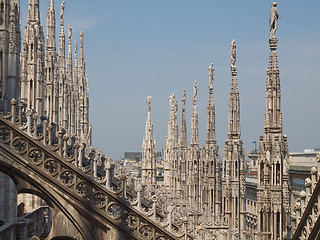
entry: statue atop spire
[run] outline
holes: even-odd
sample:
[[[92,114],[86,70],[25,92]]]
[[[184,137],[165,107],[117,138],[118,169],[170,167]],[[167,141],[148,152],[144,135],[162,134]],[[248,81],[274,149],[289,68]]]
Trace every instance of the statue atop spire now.
[[[194,81],[193,88],[193,101],[194,105],[196,102],[196,98],[198,90],[198,86],[196,81]]]
[[[275,37],[274,35],[278,27],[278,20],[280,17],[278,13],[277,8],[276,9],[277,4],[278,3],[274,2],[273,1],[272,6],[270,10],[270,21],[269,19],[270,25],[270,39],[276,38]]]
[[[75,46],[74,51],[74,55],[78,54],[77,53],[78,48],[77,39],[74,44],[74,48]]]
[[[68,41],[71,42],[72,33],[72,29],[70,24],[69,23],[68,30]]]
[[[148,106],[148,112],[151,112],[151,102],[152,96],[150,93],[147,98],[146,102]]]
[[[65,2],[64,0],[61,5],[60,12],[60,20],[63,20],[64,16]]]
[[[82,29],[80,35],[80,40],[81,48],[83,48],[84,37],[84,33]]]
[[[142,178],[142,182],[146,184],[150,184],[154,186],[156,185],[156,143],[154,138],[153,137],[153,124],[151,118],[151,102],[152,96],[149,94],[147,98],[146,102],[148,106],[148,112],[145,130],[145,136],[143,137],[142,150],[142,155],[141,168],[142,172],[141,174]]]
[[[214,78],[214,72],[213,63],[211,63],[209,67],[209,88],[213,88]]]
[[[235,40],[233,39],[231,43],[230,50],[230,64],[231,68],[234,67],[235,67],[236,57],[236,51]]]

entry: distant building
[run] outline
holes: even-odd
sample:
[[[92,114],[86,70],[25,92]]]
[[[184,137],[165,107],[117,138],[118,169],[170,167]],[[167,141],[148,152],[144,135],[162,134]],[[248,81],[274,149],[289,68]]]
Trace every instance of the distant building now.
[[[142,156],[142,152],[125,152],[124,154],[124,158],[121,159],[120,162],[129,172],[138,177],[141,177],[141,166]],[[156,163],[156,176],[157,182],[160,186],[163,179],[163,161],[162,152],[157,152],[155,153]]]

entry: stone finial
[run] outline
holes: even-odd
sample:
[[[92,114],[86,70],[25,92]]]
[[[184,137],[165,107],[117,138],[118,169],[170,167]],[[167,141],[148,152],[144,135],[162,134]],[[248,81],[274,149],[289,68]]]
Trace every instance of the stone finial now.
[[[148,112],[151,112],[151,102],[152,96],[150,93],[147,98],[146,102],[148,106]]]

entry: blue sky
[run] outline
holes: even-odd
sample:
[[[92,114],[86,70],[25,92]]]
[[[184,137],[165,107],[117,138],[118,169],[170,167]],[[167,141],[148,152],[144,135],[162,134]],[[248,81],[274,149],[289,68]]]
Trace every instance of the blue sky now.
[[[269,12],[272,1],[242,0],[217,1],[209,0],[194,1],[190,0],[164,0],[160,1],[140,0],[89,0],[66,0],[65,23],[73,26],[73,41],[78,40],[81,28],[85,34],[85,55],[90,88],[90,116],[93,127],[93,144],[114,159],[122,158],[125,151],[140,151],[145,128],[147,109],[145,101],[148,94],[152,94],[152,116],[156,141],[158,150],[162,150],[167,132],[169,113],[168,96],[175,91],[180,107],[183,88],[187,90],[187,103],[188,141],[190,137],[190,123],[192,91],[193,80],[199,84],[198,99],[199,129],[200,145],[204,144],[206,127],[206,109],[208,101],[208,67],[213,61],[215,70],[214,94],[216,110],[216,131],[218,143],[222,151],[226,139],[228,102],[231,79],[230,66],[230,41],[236,38],[237,52],[238,80],[240,93],[242,138],[247,153],[253,149],[252,142],[258,140],[263,131],[265,107],[265,86],[268,61]],[[280,0],[278,4],[278,10],[281,17],[276,35],[279,39],[278,56],[280,71],[284,135],[288,134],[289,151],[293,152],[302,151],[306,148],[314,148],[320,146],[320,106],[320,79],[319,75],[320,61],[320,49],[319,45],[320,33],[320,16],[318,12],[320,8],[320,1],[316,0],[305,1],[289,0]],[[46,13],[49,0],[40,0],[42,25],[46,25]],[[26,24],[27,0],[21,2],[22,26]],[[61,1],[55,1],[56,17],[59,17]],[[179,107],[179,123],[181,111]]]

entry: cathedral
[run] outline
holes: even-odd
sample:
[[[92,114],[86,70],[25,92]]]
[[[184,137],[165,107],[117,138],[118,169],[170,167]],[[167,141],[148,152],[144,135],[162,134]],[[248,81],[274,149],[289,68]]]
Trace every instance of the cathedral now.
[[[288,176],[288,153],[287,136],[282,134],[282,115],[280,107],[280,78],[277,55],[278,40],[275,36],[279,15],[275,3],[273,3],[270,12],[270,32],[269,45],[270,49],[269,64],[267,71],[266,98],[266,109],[264,127],[264,136],[260,136],[258,155],[258,169],[256,181],[256,186],[253,190],[254,199],[247,200],[247,189],[245,152],[241,138],[240,121],[240,104],[237,75],[238,69],[236,65],[236,49],[235,40],[231,41],[230,52],[231,88],[229,94],[228,129],[223,153],[221,159],[216,139],[215,126],[214,84],[214,70],[212,62],[209,67],[209,81],[208,85],[209,95],[207,111],[206,145],[199,146],[197,103],[197,82],[193,83],[190,147],[187,146],[185,109],[186,95],[183,89],[182,109],[181,132],[179,137],[177,118],[177,101],[174,93],[169,97],[170,113],[168,124],[168,134],[165,141],[164,154],[164,182],[162,188],[169,192],[172,198],[183,202],[196,221],[204,223],[226,227],[225,238],[230,239],[290,239],[291,221],[290,213],[292,208],[290,198],[290,186]],[[142,147],[144,153],[148,151],[149,155],[143,154],[142,167],[147,163],[154,168],[148,173],[142,170],[142,180],[147,184],[154,183],[155,160],[154,162],[155,146],[145,145],[145,139]],[[150,102],[148,102],[148,118],[145,131],[149,133],[149,143],[156,142],[151,134],[153,130],[150,124]],[[255,205],[254,209],[249,205]]]
[[[305,189],[293,196],[289,175],[289,153],[287,136],[283,134],[283,125],[281,108],[280,73],[277,54],[278,39],[275,35],[279,17],[275,2],[271,5],[270,13],[269,62],[266,79],[266,107],[264,125],[264,135],[260,136],[259,147],[255,154],[257,165],[256,171],[249,175],[240,126],[240,96],[238,88],[238,68],[236,64],[236,42],[232,39],[230,47],[230,83],[227,137],[221,156],[216,137],[214,90],[214,64],[210,64],[208,70],[208,97],[205,146],[200,146],[197,106],[198,84],[194,81],[192,98],[188,98],[184,89],[181,101],[181,123],[178,122],[178,100],[174,92],[169,98],[170,113],[168,123],[168,134],[165,140],[163,167],[163,182],[157,181],[156,141],[153,132],[153,124],[151,116],[151,94],[147,98],[147,118],[142,146],[141,177],[134,176],[122,166],[92,145],[92,127],[89,120],[89,85],[84,54],[84,33],[80,32],[79,41],[72,41],[72,29],[70,25],[65,29],[64,13],[66,2],[61,3],[59,19],[59,36],[56,36],[56,15],[53,0],[49,0],[45,31],[40,21],[39,0],[29,0],[27,23],[22,37],[20,26],[20,0],[0,0],[0,98],[0,170],[12,178],[11,184],[7,184],[4,193],[6,201],[0,208],[10,209],[5,214],[8,224],[0,227],[0,239],[124,239],[237,240],[320,239],[319,229],[320,223],[318,205],[320,193],[320,154],[316,154],[316,159],[310,173],[310,178],[305,178]],[[23,214],[23,203],[16,208],[17,203],[16,194],[28,192],[37,194],[48,202],[31,213]],[[192,99],[191,130],[188,145],[186,110],[186,102]]]

